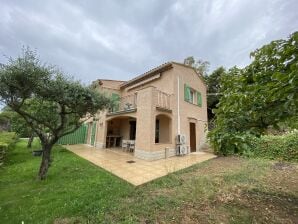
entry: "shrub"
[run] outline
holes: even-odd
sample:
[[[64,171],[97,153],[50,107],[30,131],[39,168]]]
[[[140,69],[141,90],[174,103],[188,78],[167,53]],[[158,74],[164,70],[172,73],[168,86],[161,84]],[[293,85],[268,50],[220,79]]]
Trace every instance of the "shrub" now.
[[[0,142],[0,167],[3,163],[4,157],[6,152],[8,148],[8,144],[6,143]]]
[[[246,150],[245,154],[250,157],[258,157],[270,159],[279,160],[298,162],[298,131],[279,136],[267,135],[260,138],[251,138],[250,141],[250,146],[248,150]]]
[[[219,130],[216,127],[213,131],[209,132],[208,136],[215,153],[217,154],[226,156],[227,155],[237,154],[241,155],[249,150],[253,138],[255,137],[249,133],[231,132],[227,131]]]
[[[0,166],[2,165],[5,157],[6,151],[15,143],[17,139],[17,135],[13,132],[0,132]]]
[[[3,131],[1,132],[0,133],[0,142],[1,142],[5,143],[10,144],[16,141],[17,140],[17,136],[15,132],[7,132]]]

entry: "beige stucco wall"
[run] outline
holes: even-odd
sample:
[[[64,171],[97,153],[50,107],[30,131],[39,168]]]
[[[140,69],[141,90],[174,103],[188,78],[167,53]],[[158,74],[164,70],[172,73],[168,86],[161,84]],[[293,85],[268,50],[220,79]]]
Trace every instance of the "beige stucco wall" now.
[[[153,87],[149,87],[139,90],[138,92],[137,121],[136,143],[136,150],[149,151],[151,151],[151,146],[154,141],[155,136],[154,134],[155,122],[154,111],[155,111],[153,99]]]
[[[207,98],[206,96],[207,92],[207,88],[204,83],[192,69],[186,68],[183,66],[178,65],[174,65],[175,71],[179,77],[180,83],[180,114],[181,134],[186,134],[188,140],[187,144],[189,144],[190,135],[189,124],[190,122],[194,122],[196,125],[196,142],[197,150],[205,143],[206,139],[207,132],[204,131],[207,124]],[[201,92],[202,96],[202,107],[197,106],[196,104],[192,104],[184,100],[184,85],[186,84],[196,90]]]

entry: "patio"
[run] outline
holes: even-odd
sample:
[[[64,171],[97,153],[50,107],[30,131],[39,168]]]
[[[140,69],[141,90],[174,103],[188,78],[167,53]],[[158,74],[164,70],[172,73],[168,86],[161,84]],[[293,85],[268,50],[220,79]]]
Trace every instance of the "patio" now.
[[[69,145],[65,146],[67,149],[81,157],[106,170],[136,186],[140,185],[171,173],[191,166],[198,163],[217,157],[215,155],[208,153],[202,152],[194,153],[181,157],[172,157],[167,159],[163,159],[154,161],[147,161],[135,158],[133,155],[127,152],[123,152],[120,148],[104,149],[96,149],[88,145],[81,144],[83,145]],[[131,163],[127,162],[129,161],[134,161]]]

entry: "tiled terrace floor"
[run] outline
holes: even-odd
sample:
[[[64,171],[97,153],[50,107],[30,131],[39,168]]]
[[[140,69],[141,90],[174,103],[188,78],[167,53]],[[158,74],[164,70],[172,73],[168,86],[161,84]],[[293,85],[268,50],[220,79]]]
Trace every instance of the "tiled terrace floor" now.
[[[167,159],[163,159],[155,161],[147,161],[135,158],[131,153],[124,152],[120,149],[96,149],[87,145],[67,145],[66,148],[83,158],[123,179],[136,186],[140,185],[166,175],[173,172],[183,169],[190,166],[210,159],[216,157],[215,155],[208,153],[203,152],[195,153],[188,155],[180,157],[171,157]],[[135,161],[135,163],[126,163],[131,160]]]

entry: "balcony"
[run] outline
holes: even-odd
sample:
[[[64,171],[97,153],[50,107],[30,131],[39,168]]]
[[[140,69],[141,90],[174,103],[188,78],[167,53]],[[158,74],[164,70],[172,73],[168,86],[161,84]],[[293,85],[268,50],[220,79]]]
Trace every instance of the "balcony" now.
[[[137,107],[137,93],[133,94],[132,94],[119,98],[119,101],[115,103],[115,106],[109,110],[109,111],[108,115],[112,115],[117,114],[131,112],[135,112]]]
[[[146,102],[137,102],[137,93],[136,93],[121,97],[120,96],[119,100],[114,107],[109,110],[108,115],[109,116],[113,115],[120,114],[135,112],[137,109],[137,104],[140,103],[147,103],[151,100],[149,100]],[[172,108],[171,107],[171,94],[166,93],[161,91],[157,89],[153,89],[153,106],[157,109],[166,111],[170,112]]]
[[[167,111],[171,111],[171,94],[166,93],[159,90],[155,89],[154,94],[155,92],[155,104],[157,109],[165,110]]]

